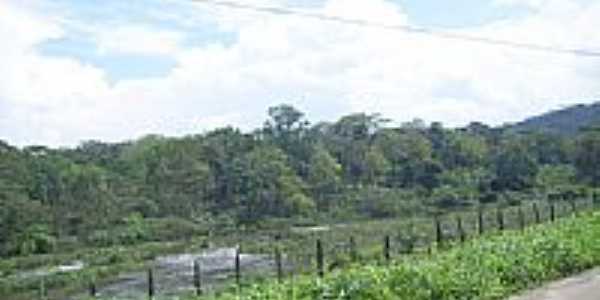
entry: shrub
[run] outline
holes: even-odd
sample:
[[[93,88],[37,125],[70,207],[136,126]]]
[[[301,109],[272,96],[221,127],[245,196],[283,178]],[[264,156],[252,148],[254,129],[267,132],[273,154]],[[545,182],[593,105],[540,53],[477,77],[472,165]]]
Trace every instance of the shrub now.
[[[531,228],[522,233],[516,232],[500,234],[473,240],[444,252],[437,253],[432,256],[410,256],[390,266],[365,266],[346,269],[331,274],[323,280],[309,277],[303,277],[285,285],[263,284],[244,290],[242,296],[232,293],[223,295],[219,298],[224,300],[241,298],[246,299],[349,299],[357,300],[368,299],[376,300],[407,299],[413,300],[476,299],[483,300],[502,299],[520,290],[537,285],[545,281],[572,274],[600,264],[600,214],[596,214],[575,219],[563,219],[554,224],[543,225]]]

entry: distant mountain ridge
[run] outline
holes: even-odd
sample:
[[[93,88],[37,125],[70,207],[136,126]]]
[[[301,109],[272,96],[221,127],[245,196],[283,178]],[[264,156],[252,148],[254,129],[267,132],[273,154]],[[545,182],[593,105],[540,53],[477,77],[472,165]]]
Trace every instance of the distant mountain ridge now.
[[[524,132],[539,131],[549,133],[564,135],[570,135],[578,133],[582,129],[590,127],[600,126],[600,101],[592,104],[578,104],[562,109],[555,110],[541,115],[529,118],[521,122],[504,126],[506,130],[517,132]]]

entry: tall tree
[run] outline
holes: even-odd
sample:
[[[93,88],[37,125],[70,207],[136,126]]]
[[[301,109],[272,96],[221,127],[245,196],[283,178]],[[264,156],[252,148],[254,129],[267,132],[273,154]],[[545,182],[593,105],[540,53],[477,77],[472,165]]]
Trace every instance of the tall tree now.
[[[359,183],[366,174],[367,170],[366,161],[366,156],[373,138],[378,129],[387,121],[378,114],[368,114],[361,113],[357,114],[353,114],[343,117],[330,127],[330,143],[333,147],[333,152],[342,166],[344,170],[345,179],[354,184]]]
[[[273,143],[283,150],[290,158],[290,163],[299,175],[305,177],[308,169],[308,160],[310,159],[311,141],[307,139],[307,135],[309,127],[309,122],[304,118],[304,113],[290,105],[282,104],[277,106],[271,107],[268,110],[269,119],[266,121],[262,131],[262,137],[267,141]]]
[[[279,148],[272,146],[262,146],[256,148],[239,159],[237,163],[245,170],[244,179],[241,183],[243,187],[240,191],[240,204],[245,208],[241,213],[241,218],[246,221],[256,221],[262,216],[288,217],[297,214],[303,214],[312,210],[315,206],[314,201],[306,196],[304,192],[305,187],[303,182],[288,164],[288,157]]]
[[[330,198],[329,196],[339,192],[342,185],[341,175],[342,167],[322,144],[317,144],[313,149],[309,166],[310,166],[307,182],[311,188],[314,196],[317,201],[317,209],[327,211],[331,207]]]
[[[522,190],[533,186],[538,169],[538,165],[534,157],[527,147],[525,142],[518,137],[506,137],[506,140],[499,150],[499,152],[494,159],[494,164],[496,175],[496,179],[493,183],[493,187],[497,190]]]

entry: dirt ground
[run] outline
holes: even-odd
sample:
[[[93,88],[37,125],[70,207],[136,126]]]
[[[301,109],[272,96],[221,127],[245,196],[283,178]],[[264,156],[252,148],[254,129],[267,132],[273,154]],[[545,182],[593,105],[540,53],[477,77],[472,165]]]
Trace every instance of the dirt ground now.
[[[600,300],[600,269],[596,269],[570,278],[551,283],[541,288],[527,292],[519,296],[509,298],[509,300]]]

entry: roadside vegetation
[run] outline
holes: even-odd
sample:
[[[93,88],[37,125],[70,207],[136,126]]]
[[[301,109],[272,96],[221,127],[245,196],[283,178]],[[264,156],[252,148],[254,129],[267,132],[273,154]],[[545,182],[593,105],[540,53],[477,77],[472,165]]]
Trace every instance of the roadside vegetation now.
[[[254,253],[272,253],[275,243],[286,253],[308,266],[311,260],[313,239],[318,236],[328,241],[325,250],[336,268],[347,265],[347,255],[341,250],[352,235],[359,247],[371,247],[360,251],[364,257],[376,252],[384,235],[390,235],[397,253],[414,239],[416,248],[433,240],[432,217],[441,218],[444,234],[452,237],[456,214],[465,214],[465,230],[473,232],[472,222],[467,221],[480,209],[487,209],[486,226],[493,227],[494,210],[550,202],[565,208],[576,199],[600,199],[600,131],[590,127],[575,134],[546,133],[542,131],[520,132],[510,127],[492,127],[478,122],[461,128],[446,128],[440,123],[427,124],[419,120],[398,124],[377,114],[354,113],[331,122],[311,123],[300,110],[288,105],[268,108],[268,119],[251,133],[228,127],[182,137],[146,136],[136,140],[113,143],[86,141],[77,147],[54,149],[35,145],[19,148],[0,140],[0,298],[25,299],[39,288],[39,280],[23,280],[17,275],[81,261],[87,266],[84,270],[67,274],[50,274],[45,288],[57,291],[80,288],[95,277],[106,278],[121,272],[141,268],[156,254],[177,252],[182,247],[240,246]],[[514,220],[507,220],[508,226],[514,226]],[[310,228],[328,228],[311,232]]]
[[[600,213],[594,213],[576,218],[565,218],[556,223],[533,226],[522,232],[516,231],[492,234],[455,245],[447,250],[435,251],[430,254],[420,254],[401,257],[390,264],[371,264],[364,266],[354,266],[329,274],[323,279],[312,276],[302,276],[288,280],[283,283],[264,283],[245,287],[241,290],[235,289],[217,296],[206,297],[201,299],[262,299],[299,299],[350,299],[354,300],[371,299],[383,300],[388,299],[426,300],[437,299],[478,299],[482,300],[503,299],[519,291],[600,265]]]

